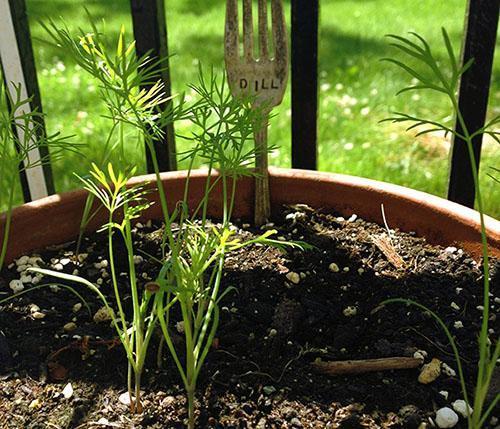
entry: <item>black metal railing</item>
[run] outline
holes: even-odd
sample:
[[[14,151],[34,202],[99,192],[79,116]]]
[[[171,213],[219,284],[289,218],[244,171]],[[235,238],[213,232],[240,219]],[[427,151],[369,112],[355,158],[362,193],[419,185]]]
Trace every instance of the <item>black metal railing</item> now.
[[[291,58],[292,102],[292,168],[317,169],[318,57],[319,0],[291,0]],[[463,64],[471,58],[475,59],[473,65],[462,77],[459,97],[460,107],[469,130],[473,132],[483,126],[485,122],[500,7],[500,0],[468,0],[466,12],[466,25],[464,33],[462,59]],[[1,5],[8,10],[0,11],[2,27],[0,31],[0,54],[6,81],[21,82],[33,98],[31,108],[41,110],[41,106],[26,10],[25,0],[6,0]],[[168,62],[168,40],[164,0],[130,0],[137,54],[142,55],[149,52]],[[474,205],[475,191],[467,148],[463,140],[453,139],[450,159],[448,191],[448,199],[470,207]],[[165,141],[157,142],[156,146],[160,167],[164,171],[176,169],[174,131],[171,127],[165,130]],[[35,193],[27,173],[23,172],[20,177],[26,202],[43,195]],[[46,182],[42,188],[48,193],[54,192],[54,188],[50,166],[46,166],[38,177],[44,177]],[[481,135],[473,142],[478,167],[481,153]],[[162,75],[168,92],[171,87],[169,69]]]

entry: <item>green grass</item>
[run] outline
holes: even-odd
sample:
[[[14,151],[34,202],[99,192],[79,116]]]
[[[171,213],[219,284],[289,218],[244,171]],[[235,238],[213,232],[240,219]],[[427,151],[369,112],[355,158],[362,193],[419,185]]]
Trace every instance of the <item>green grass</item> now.
[[[319,138],[319,170],[357,175],[407,186],[441,196],[445,196],[448,167],[448,144],[439,136],[416,138],[391,123],[378,123],[394,110],[414,111],[440,119],[448,117],[451,122],[450,111],[444,100],[433,97],[395,97],[395,92],[409,82],[408,77],[388,63],[381,62],[380,58],[395,54],[383,36],[388,33],[404,34],[411,30],[422,34],[437,51],[440,58],[445,56],[440,27],[446,27],[456,47],[460,47],[466,0],[433,1],[423,0],[417,4],[408,0],[331,0],[322,2],[319,63],[320,77]],[[90,158],[100,149],[107,124],[99,115],[103,110],[98,99],[95,85],[59,52],[41,41],[46,37],[37,20],[61,16],[71,28],[89,29],[83,10],[84,3],[94,16],[105,19],[107,32],[116,35],[122,22],[132,35],[129,1],[121,0],[84,1],[80,0],[27,0],[39,78],[44,109],[48,116],[48,131],[60,130],[87,144],[84,154]],[[174,92],[184,91],[188,83],[195,81],[198,61],[223,69],[224,0],[166,0],[170,52],[175,55],[170,60]],[[290,95],[288,90],[282,105],[276,110],[279,114],[271,123],[269,140],[281,148],[271,155],[271,164],[286,167],[290,165]],[[487,176],[488,167],[500,167],[500,152],[497,145],[490,142],[485,145],[482,158],[481,183],[488,214],[500,217],[500,185]],[[72,172],[84,174],[88,168],[87,161],[72,156],[53,166],[58,192],[79,186]],[[490,102],[490,115],[499,113],[498,102],[500,98],[499,61],[495,60]],[[143,148],[134,139],[127,151],[127,158],[136,161],[140,172],[144,171]],[[178,131],[184,128],[180,123]]]

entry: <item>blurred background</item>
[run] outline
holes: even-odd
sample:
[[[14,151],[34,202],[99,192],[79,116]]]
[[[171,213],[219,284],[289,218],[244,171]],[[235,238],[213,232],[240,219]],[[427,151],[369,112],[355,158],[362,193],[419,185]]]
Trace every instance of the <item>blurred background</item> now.
[[[406,132],[404,126],[379,121],[389,116],[391,111],[403,111],[453,123],[453,117],[445,99],[425,93],[396,96],[396,92],[411,81],[406,74],[380,59],[395,54],[384,35],[390,33],[405,35],[410,31],[417,32],[426,38],[438,56],[444,59],[446,54],[441,35],[441,27],[446,27],[458,52],[462,37],[466,0],[422,0],[417,3],[409,0],[321,0],[319,71],[320,78],[319,121],[319,170],[356,175],[403,185],[445,197],[448,169],[449,141],[440,134],[431,134],[417,138]],[[111,40],[115,40],[121,24],[125,25],[129,41],[132,37],[129,0],[27,0],[27,4],[43,106],[49,132],[61,131],[65,134],[75,134],[75,140],[84,143],[83,154],[94,154],[103,143],[109,123],[100,116],[104,111],[95,83],[58,50],[45,43],[47,37],[39,23],[49,17],[56,21],[63,20],[70,29],[91,31],[83,6],[97,19]],[[173,93],[187,91],[187,84],[196,81],[199,62],[223,72],[223,42],[225,0],[166,0],[166,8]],[[271,154],[270,165],[290,167],[291,115],[289,89],[282,105],[274,111],[279,114],[271,121],[269,142],[280,147]],[[500,218],[500,185],[486,175],[493,167],[500,168],[500,152],[498,143],[486,139],[481,162],[481,184],[488,214]],[[72,172],[84,174],[89,170],[87,162],[72,155],[54,165],[54,175],[58,192],[79,186]],[[500,63],[497,48],[490,97],[489,116],[500,114]],[[140,173],[145,171],[144,150],[134,137],[125,155],[138,165]],[[188,132],[188,124],[177,124],[176,132]],[[177,145],[181,151],[183,142],[178,138]],[[285,1],[288,12],[290,2]]]

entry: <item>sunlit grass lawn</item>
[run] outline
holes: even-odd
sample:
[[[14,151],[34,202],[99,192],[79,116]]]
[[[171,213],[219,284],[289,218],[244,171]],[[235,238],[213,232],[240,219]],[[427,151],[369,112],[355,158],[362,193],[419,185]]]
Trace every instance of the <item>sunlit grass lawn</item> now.
[[[418,139],[390,123],[378,123],[395,110],[423,114],[439,120],[453,120],[446,101],[424,93],[419,96],[394,97],[397,90],[409,82],[408,76],[379,59],[394,54],[384,38],[387,33],[404,34],[411,30],[422,34],[443,59],[445,54],[442,43],[440,27],[445,26],[458,50],[463,28],[465,0],[423,0],[417,3],[407,0],[323,0],[321,4],[320,62],[319,151],[319,170],[357,175],[400,184],[442,196],[446,192],[448,165],[448,143],[438,135]],[[107,33],[115,35],[123,23],[131,34],[129,2],[124,0],[85,1],[81,0],[27,0],[35,51],[44,110],[48,115],[49,131],[61,130],[67,134],[76,134],[76,139],[88,145],[83,151],[91,160],[102,144],[108,125],[99,115],[103,111],[95,84],[60,52],[38,40],[47,38],[37,20],[61,16],[70,28],[89,29],[83,9],[84,3],[95,17],[104,18]],[[174,92],[184,91],[187,84],[196,80],[198,61],[222,70],[223,54],[224,0],[167,0],[166,4],[170,51],[174,55],[170,60]],[[272,155],[271,164],[290,167],[290,96],[289,92],[271,125],[270,140],[281,148]],[[488,166],[500,167],[499,145],[489,142],[483,151],[481,178],[488,213],[500,218],[500,185],[487,176]],[[70,157],[54,166],[57,190],[62,191],[78,186],[72,172],[84,174],[89,166],[84,160]],[[499,75],[500,63],[496,59],[490,102],[490,114],[499,114],[500,84]],[[133,142],[126,155],[144,171],[143,148]]]

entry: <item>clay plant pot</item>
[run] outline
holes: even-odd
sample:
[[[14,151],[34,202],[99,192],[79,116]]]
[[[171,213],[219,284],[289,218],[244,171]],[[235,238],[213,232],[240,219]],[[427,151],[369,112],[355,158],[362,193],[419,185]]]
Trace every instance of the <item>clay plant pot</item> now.
[[[355,214],[368,221],[383,224],[381,208],[383,203],[388,226],[404,231],[413,231],[431,243],[462,248],[479,261],[481,254],[481,245],[479,213],[473,210],[426,193],[387,183],[345,175],[298,170],[272,168],[270,172],[270,185],[273,210],[277,210],[284,204],[305,203],[315,208],[333,211],[347,217]],[[7,262],[31,251],[73,240],[77,235],[87,193],[83,189],[71,192],[55,195],[14,208],[7,258]],[[253,208],[253,180],[247,178],[239,180],[234,214],[236,218],[251,219]],[[162,179],[170,207],[182,198],[186,176],[186,171],[162,173]],[[193,207],[201,198],[206,178],[206,170],[192,171],[188,206]],[[500,222],[490,217],[485,217],[491,256],[500,257]],[[220,216],[221,194],[216,188],[210,201],[209,215],[215,217]],[[156,192],[152,192],[150,198],[156,202],[144,215],[145,219],[161,219],[161,213]],[[105,222],[105,213],[102,209],[88,228],[95,229]],[[134,178],[131,183],[150,182],[154,189],[154,176],[147,175]],[[5,217],[0,219],[0,234],[3,230]]]

